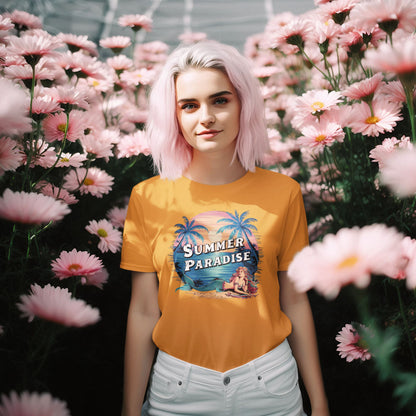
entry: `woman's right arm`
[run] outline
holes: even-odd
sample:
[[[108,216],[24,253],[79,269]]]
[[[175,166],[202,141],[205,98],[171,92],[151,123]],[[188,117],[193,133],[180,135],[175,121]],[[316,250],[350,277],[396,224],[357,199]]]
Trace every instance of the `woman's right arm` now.
[[[155,350],[155,346],[152,340],[152,335],[153,329],[160,316],[160,312],[158,304],[158,282],[156,273],[140,272],[132,272],[132,284],[131,297],[127,321],[124,367],[124,388],[122,416],[139,416],[140,414],[146,388],[153,361]]]

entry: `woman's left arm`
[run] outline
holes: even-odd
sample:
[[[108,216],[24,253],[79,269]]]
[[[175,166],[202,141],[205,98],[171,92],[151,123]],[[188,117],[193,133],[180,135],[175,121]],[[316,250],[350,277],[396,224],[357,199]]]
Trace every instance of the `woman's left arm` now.
[[[282,310],[288,316],[292,323],[292,332],[288,339],[298,366],[311,403],[312,412],[312,416],[329,416],[328,406],[322,377],[314,323],[309,301],[306,293],[301,293],[297,292],[293,284],[289,279],[286,271],[279,271],[278,274],[280,286],[280,301]]]

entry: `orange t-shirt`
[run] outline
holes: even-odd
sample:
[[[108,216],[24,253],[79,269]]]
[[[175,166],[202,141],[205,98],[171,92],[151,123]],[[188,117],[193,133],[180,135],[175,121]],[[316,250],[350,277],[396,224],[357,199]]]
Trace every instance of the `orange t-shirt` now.
[[[161,316],[153,332],[153,340],[158,348],[182,360],[222,372],[241,365],[262,355],[281,343],[291,333],[291,322],[280,309],[278,271],[287,269],[295,253],[308,244],[307,224],[300,187],[296,181],[281,174],[257,168],[255,172],[249,172],[237,181],[223,185],[203,185],[183,177],[173,181],[155,177],[135,185],[131,195],[124,230],[121,267],[130,271],[157,272],[159,283],[158,299]]]

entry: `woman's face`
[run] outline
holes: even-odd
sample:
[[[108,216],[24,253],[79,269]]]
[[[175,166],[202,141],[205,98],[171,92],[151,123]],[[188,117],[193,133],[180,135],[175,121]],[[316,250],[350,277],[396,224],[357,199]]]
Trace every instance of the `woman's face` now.
[[[235,89],[228,78],[222,71],[214,69],[202,69],[190,68],[178,76],[176,82],[176,110],[177,118],[183,137],[195,151],[202,153],[220,154],[224,157],[224,152],[229,152],[231,157],[234,155],[236,140],[239,131],[240,109],[240,102]]]

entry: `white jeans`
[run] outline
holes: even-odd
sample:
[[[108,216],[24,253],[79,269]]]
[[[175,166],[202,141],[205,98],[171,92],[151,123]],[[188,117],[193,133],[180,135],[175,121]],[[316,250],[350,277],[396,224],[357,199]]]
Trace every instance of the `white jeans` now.
[[[223,373],[188,363],[163,352],[159,351],[157,359],[152,372],[147,399],[143,407],[142,416],[166,416],[170,415],[209,416],[306,416],[303,410],[301,394],[298,383],[298,375],[297,366],[288,343],[286,339],[283,343],[264,355],[244,365],[234,368]]]

